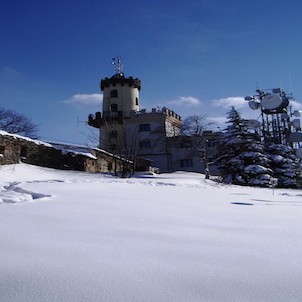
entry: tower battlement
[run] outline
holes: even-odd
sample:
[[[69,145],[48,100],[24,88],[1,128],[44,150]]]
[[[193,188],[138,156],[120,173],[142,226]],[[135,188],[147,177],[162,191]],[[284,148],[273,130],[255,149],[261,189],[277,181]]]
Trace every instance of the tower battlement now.
[[[176,113],[173,111],[165,107],[161,108],[163,109],[154,108],[153,107],[151,111],[147,111],[146,109],[142,109],[138,111],[132,111],[131,113],[131,117],[133,117],[143,115],[163,115],[167,116],[172,117],[180,121],[181,121],[181,116]]]
[[[103,91],[105,87],[109,88],[111,86],[115,86],[118,84],[120,84],[122,86],[127,85],[130,87],[137,88],[140,92],[141,88],[141,82],[138,78],[128,77],[128,78],[123,76],[125,75],[121,74],[116,74],[110,78],[105,77],[107,78],[101,80],[100,85],[101,91]]]

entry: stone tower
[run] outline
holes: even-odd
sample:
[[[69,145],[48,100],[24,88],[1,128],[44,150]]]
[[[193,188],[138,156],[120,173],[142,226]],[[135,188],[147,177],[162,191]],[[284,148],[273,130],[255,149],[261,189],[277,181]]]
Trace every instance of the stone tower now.
[[[126,120],[130,118],[133,113],[139,111],[139,92],[141,88],[141,82],[138,78],[126,77],[125,76],[122,70],[121,60],[118,58],[112,60],[115,67],[115,74],[110,78],[103,78],[100,83],[100,88],[103,93],[103,105],[102,112],[96,113],[95,118],[91,115],[89,117],[88,124],[92,126],[100,129],[100,138],[99,147],[112,153],[121,155],[127,153],[125,141],[126,141],[125,134],[126,129],[125,124]]]

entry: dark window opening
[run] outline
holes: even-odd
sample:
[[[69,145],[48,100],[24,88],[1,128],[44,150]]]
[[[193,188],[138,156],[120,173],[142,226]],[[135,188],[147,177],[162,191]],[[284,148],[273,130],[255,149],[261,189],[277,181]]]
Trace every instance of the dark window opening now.
[[[134,103],[138,106],[139,105],[139,101],[137,97],[136,98],[136,103]]]
[[[150,124],[140,124],[139,127],[139,131],[141,132],[150,131],[151,127],[150,128]]]
[[[111,94],[110,95],[112,98],[117,97],[118,97],[118,92],[115,88],[114,90],[111,90]]]
[[[111,110],[111,112],[117,112],[118,110],[118,105],[116,104],[111,104],[110,108]]]

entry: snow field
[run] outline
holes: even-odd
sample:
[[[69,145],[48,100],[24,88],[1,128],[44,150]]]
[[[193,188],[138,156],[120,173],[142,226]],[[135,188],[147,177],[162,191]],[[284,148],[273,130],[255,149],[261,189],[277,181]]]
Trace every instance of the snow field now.
[[[192,173],[178,173],[122,179],[96,174],[52,170],[20,164],[13,167],[2,167],[0,171],[0,244],[0,296],[3,301],[180,301],[300,301],[302,297],[302,267],[301,218],[302,192],[297,190],[274,190],[254,188],[223,185],[204,180],[204,175]],[[11,202],[5,202],[9,193]]]

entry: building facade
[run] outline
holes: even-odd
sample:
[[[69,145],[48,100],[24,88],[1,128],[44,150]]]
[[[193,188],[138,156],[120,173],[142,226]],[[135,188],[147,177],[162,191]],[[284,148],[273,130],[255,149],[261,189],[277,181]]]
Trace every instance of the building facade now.
[[[103,92],[103,105],[102,112],[98,112],[93,115],[89,115],[88,120],[89,125],[100,129],[100,134],[99,147],[116,155],[124,157],[136,162],[136,159],[140,159],[144,158],[148,159],[153,167],[159,167],[161,171],[171,171],[171,161],[166,139],[168,137],[179,135],[181,124],[181,117],[174,112],[166,108],[158,109],[153,108],[150,113],[145,110],[140,108],[139,92],[141,88],[141,81],[137,78],[129,77],[125,77],[123,73],[118,73],[110,78],[101,79],[100,87]]]
[[[126,77],[119,69],[118,72],[110,78],[101,79],[100,88],[103,93],[103,105],[102,112],[97,112],[88,116],[88,124],[93,127],[98,128],[100,132],[99,147],[109,152],[130,160],[135,163],[140,159],[147,159],[153,167],[157,167],[162,172],[171,172],[179,170],[202,172],[204,171],[204,158],[201,154],[200,149],[197,153],[195,146],[196,141],[200,143],[204,142],[207,138],[186,137],[180,136],[182,123],[179,115],[165,107],[160,109],[154,108],[149,112],[144,109],[140,109],[140,102],[139,93],[141,89],[141,82],[138,78]],[[213,156],[213,148],[209,146],[207,156]],[[209,139],[213,141],[216,137],[211,134]],[[186,147],[180,142],[187,139]]]

